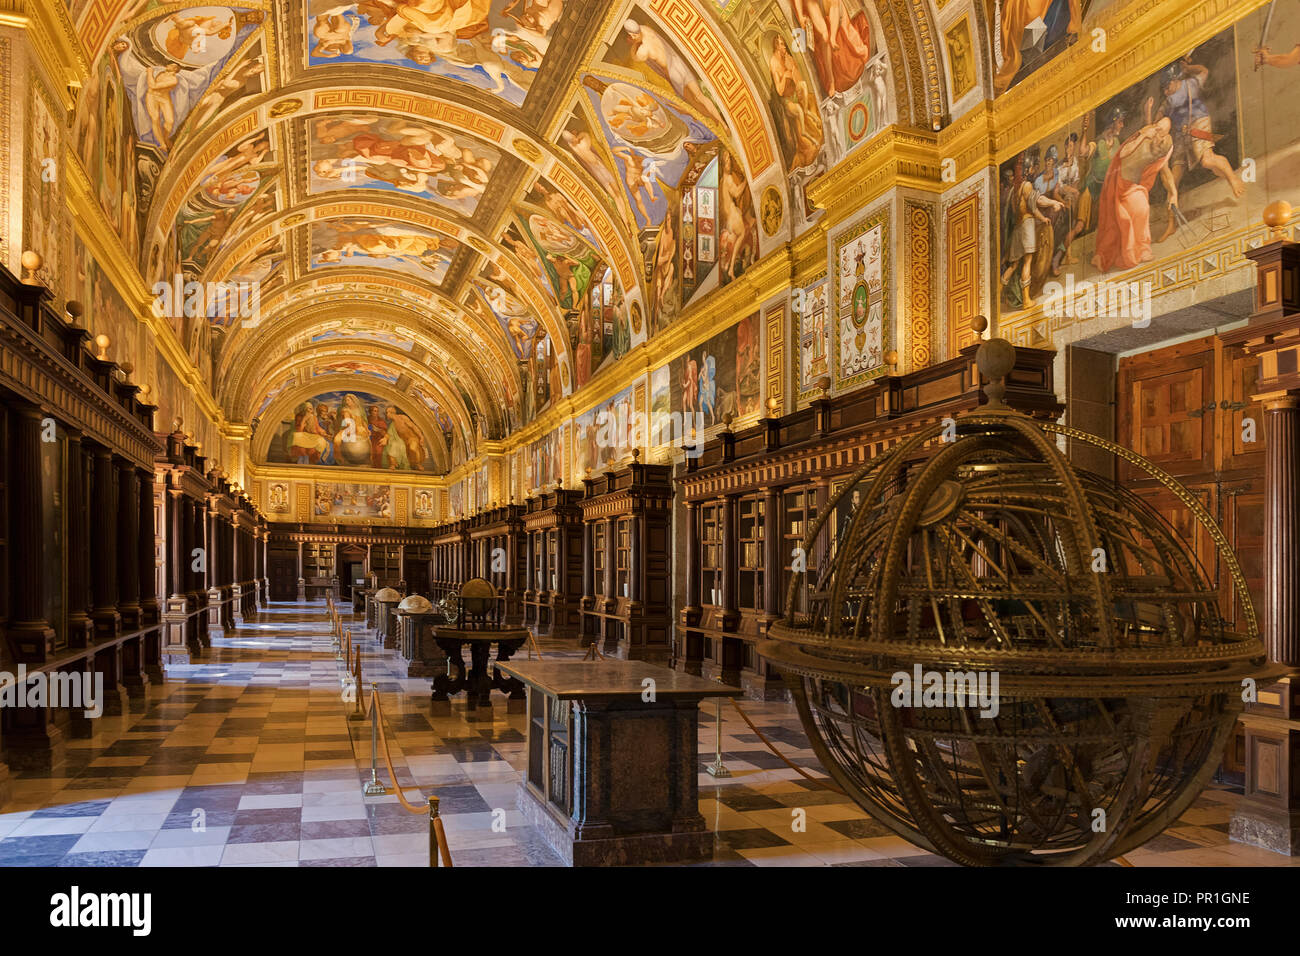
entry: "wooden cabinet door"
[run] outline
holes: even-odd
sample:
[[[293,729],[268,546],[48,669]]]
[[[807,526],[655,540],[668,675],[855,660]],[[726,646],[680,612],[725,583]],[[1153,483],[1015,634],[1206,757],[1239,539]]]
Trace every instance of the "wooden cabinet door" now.
[[[1256,470],[1262,475],[1266,439],[1262,406],[1253,400],[1259,375],[1259,357],[1243,355],[1238,350],[1229,349],[1223,351],[1219,408],[1222,424],[1221,447],[1223,452],[1222,467],[1225,471]],[[1244,441],[1246,437],[1254,438],[1251,442]]]
[[[1263,542],[1265,507],[1262,477],[1225,486],[1220,491],[1220,510],[1223,516],[1222,529],[1236,558],[1248,589],[1258,625],[1262,624],[1263,604],[1264,553]],[[1238,593],[1228,568],[1224,567],[1220,575],[1221,611],[1237,630],[1244,631],[1248,625]]]
[[[1180,476],[1212,472],[1215,467],[1216,413],[1216,353],[1209,337],[1121,360],[1117,399],[1120,442],[1173,475]],[[1146,474],[1126,462],[1119,463],[1120,481],[1142,480]]]

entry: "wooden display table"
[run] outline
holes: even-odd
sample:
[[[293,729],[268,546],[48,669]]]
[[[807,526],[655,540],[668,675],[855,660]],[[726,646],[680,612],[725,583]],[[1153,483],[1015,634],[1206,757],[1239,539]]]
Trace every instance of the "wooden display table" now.
[[[491,708],[490,692],[495,688],[508,695],[507,712],[520,712],[524,710],[524,685],[511,677],[501,675],[496,665],[506,660],[527,641],[528,631],[522,628],[466,629],[443,624],[431,626],[434,641],[447,657],[455,673],[438,674],[433,680],[432,707],[435,713],[450,713],[450,696],[465,690],[468,710],[472,713],[479,706]],[[470,647],[471,665],[467,673],[461,650],[467,643]],[[489,659],[493,643],[498,647],[493,673],[489,674]]]
[[[624,865],[649,862],[675,862],[711,858],[713,839],[698,808],[698,707],[703,698],[741,696],[741,690],[646,662],[608,660],[597,662],[517,662],[499,665],[501,670],[528,685],[527,771],[519,789],[518,804],[525,817],[569,865]]]

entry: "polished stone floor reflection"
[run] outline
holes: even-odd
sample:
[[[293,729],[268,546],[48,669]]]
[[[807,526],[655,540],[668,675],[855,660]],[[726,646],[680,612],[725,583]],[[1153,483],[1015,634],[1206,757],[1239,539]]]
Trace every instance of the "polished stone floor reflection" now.
[[[427,817],[404,811],[395,795],[362,797],[370,765],[370,724],[348,720],[323,605],[278,604],[235,632],[217,638],[201,663],[169,669],[167,683],[151,688],[147,710],[97,721],[93,739],[70,740],[53,772],[15,772],[14,799],[0,810],[0,866],[322,866],[427,865]],[[391,653],[368,641],[363,647],[363,679],[380,690],[394,767],[411,803],[422,805],[427,794],[438,794],[456,866],[560,865],[558,859],[515,809],[516,788],[524,762],[524,715],[505,713],[504,697],[495,693],[493,710],[469,719],[462,699],[454,703],[450,717],[429,716],[429,681],[400,678]],[[718,780],[703,772],[712,759],[716,734],[712,702],[701,711],[700,753],[701,810],[715,834],[715,860],[701,865],[904,866],[950,865],[888,833],[845,798],[802,778],[768,750],[728,704],[723,707],[723,752],[732,777]],[[1132,865],[1299,865],[1298,861],[1227,842],[1228,819],[1239,792],[1216,785],[1176,825],[1127,858]],[[752,720],[791,760],[822,777],[791,705],[743,703]],[[582,657],[570,643],[539,642],[546,658]],[[801,830],[792,825],[798,809],[805,811]]]

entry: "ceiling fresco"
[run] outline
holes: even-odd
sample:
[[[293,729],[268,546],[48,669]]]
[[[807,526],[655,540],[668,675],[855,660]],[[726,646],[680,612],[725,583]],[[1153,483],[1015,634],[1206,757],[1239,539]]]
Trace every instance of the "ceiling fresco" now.
[[[250,0],[238,5],[170,3],[155,0],[76,0],[67,5],[93,66],[77,100],[73,147],[105,216],[145,280],[257,288],[256,315],[209,309],[167,316],[181,341],[205,355],[213,395],[230,421],[257,428],[293,420],[283,407],[345,376],[423,421],[424,467],[451,467],[478,438],[503,439],[679,319],[711,291],[735,282],[763,256],[811,226],[820,214],[804,197],[807,186],[882,128],[917,113],[916,70],[883,27],[922,16],[904,0],[773,0],[722,4],[700,0],[360,0]],[[1020,76],[1052,52],[1024,56]]]

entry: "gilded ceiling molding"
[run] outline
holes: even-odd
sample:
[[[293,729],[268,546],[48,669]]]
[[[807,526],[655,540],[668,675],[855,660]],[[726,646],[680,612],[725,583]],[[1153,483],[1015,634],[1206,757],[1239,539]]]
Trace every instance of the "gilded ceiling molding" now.
[[[689,0],[646,0],[644,6],[671,30],[675,41],[700,69],[740,138],[748,168],[753,179],[759,177],[778,160],[774,139],[766,121],[766,111],[760,104],[751,86],[747,73],[714,26]]]
[[[326,339],[324,343],[304,344],[304,340],[331,331],[337,331],[356,311],[328,310],[318,306],[313,314],[295,316],[292,321],[278,326],[275,334],[251,339],[243,350],[248,355],[231,368],[228,376],[235,386],[224,389],[221,396],[237,409],[256,397],[250,393],[272,377],[266,372],[267,366],[286,361],[321,344],[333,350],[348,348],[359,352],[371,348],[392,349],[403,362],[432,363],[447,367],[448,372],[465,383],[467,392],[476,393],[480,402],[490,399],[493,406],[502,399],[487,383],[480,363],[469,362],[469,350],[454,342],[432,348],[418,338],[410,339],[415,347],[409,352],[391,344],[344,334],[338,340]],[[390,328],[399,327],[390,315],[378,311],[366,319],[378,322],[375,331],[381,331],[392,321]],[[285,350],[285,341],[297,343],[293,350]]]
[[[895,187],[908,187],[933,193],[942,192],[942,157],[937,134],[892,125],[854,151],[843,161],[808,187],[808,196],[819,206],[826,209],[826,229],[855,215],[877,198]]]
[[[955,167],[951,174],[952,183],[960,183],[978,170],[994,167],[995,110],[992,101],[986,100],[969,110],[958,120],[943,129],[938,135],[938,147],[941,161],[951,159]]]
[[[418,325],[401,306],[359,295],[355,298],[323,301],[313,299],[311,303],[277,318],[273,335],[250,335],[222,367],[223,378],[236,380],[236,388],[225,387],[218,397],[223,401],[238,400],[257,380],[240,382],[257,363],[283,356],[287,343],[301,342],[309,337],[356,321],[357,316],[364,314],[367,322],[375,322],[379,331],[390,330],[399,335],[407,335],[413,343],[433,358],[450,366],[458,377],[477,386],[481,399],[492,398],[492,404],[505,401],[504,391],[500,389],[500,376],[516,374],[515,364],[498,352],[486,360],[474,350],[482,351],[486,347],[477,345],[478,333],[471,333],[473,341],[463,341],[466,328],[437,340],[427,332],[411,327]],[[484,379],[485,370],[491,376]]]
[[[76,106],[76,100],[73,89],[83,86],[89,74],[90,60],[77,35],[65,3],[56,0],[0,0],[0,25],[24,30],[46,73],[54,82],[55,92],[63,109],[68,112]]]
[[[287,149],[287,137],[279,135],[288,121],[309,120],[318,112],[355,110],[434,120],[483,140],[504,154],[511,154],[550,178],[557,186],[574,191],[568,197],[590,220],[594,231],[606,249],[606,257],[615,267],[625,292],[640,285],[631,250],[640,248],[601,207],[597,192],[576,177],[561,154],[535,134],[462,101],[451,103],[410,91],[373,87],[373,70],[355,77],[356,86],[339,86],[335,70],[331,70],[331,88],[317,89],[301,77],[293,85],[248,98],[225,120],[227,126],[203,139],[190,142],[177,156],[170,157],[154,195],[168,197],[165,205],[152,205],[144,234],[155,242],[171,228],[180,206],[197,185],[204,171],[233,144],[263,128],[272,130],[275,150]],[[426,199],[408,198],[447,214],[445,207]],[[519,139],[535,148],[528,151],[517,148]],[[289,111],[280,105],[297,103],[297,108]],[[293,213],[298,207],[292,204],[283,212]]]
[[[301,490],[310,495],[313,482],[376,485],[390,485],[400,488],[419,488],[442,491],[455,482],[449,479],[456,471],[441,475],[429,472],[386,470],[371,468],[353,468],[341,466],[315,466],[257,463],[250,454],[246,459],[244,466],[246,476],[243,485],[250,488],[254,481],[264,482],[279,481],[298,483]],[[293,514],[267,515],[273,521],[299,521]],[[310,515],[310,497],[308,497],[308,510],[305,514]]]
[[[257,370],[256,363],[283,351],[287,339],[297,337],[328,322],[358,315],[369,308],[368,319],[375,321],[378,330],[383,330],[387,321],[394,325],[414,325],[409,315],[387,306],[378,309],[373,300],[347,299],[337,302],[324,302],[314,297],[304,313],[292,313],[276,321],[264,322],[236,348],[228,343],[228,352],[239,357],[231,363],[223,365],[223,379],[231,384],[222,390],[223,401],[232,401],[231,396],[247,396],[256,390],[259,394],[270,384],[268,377]],[[505,429],[505,418],[501,409],[506,404],[504,393],[494,390],[507,375],[511,381],[517,381],[516,367],[499,354],[497,363],[488,366],[469,349],[462,346],[453,331],[446,344],[439,343],[441,351],[455,359],[467,390],[481,405],[492,429]]]
[[[179,381],[189,389],[200,412],[219,428],[225,419],[223,411],[202,378],[169,321],[155,310],[153,292],[145,285],[134,263],[127,254],[116,231],[109,223],[99,203],[92,194],[90,183],[78,158],[70,148],[64,155],[64,194],[76,231],[94,259],[141,322],[152,332],[158,355],[170,366]]]

